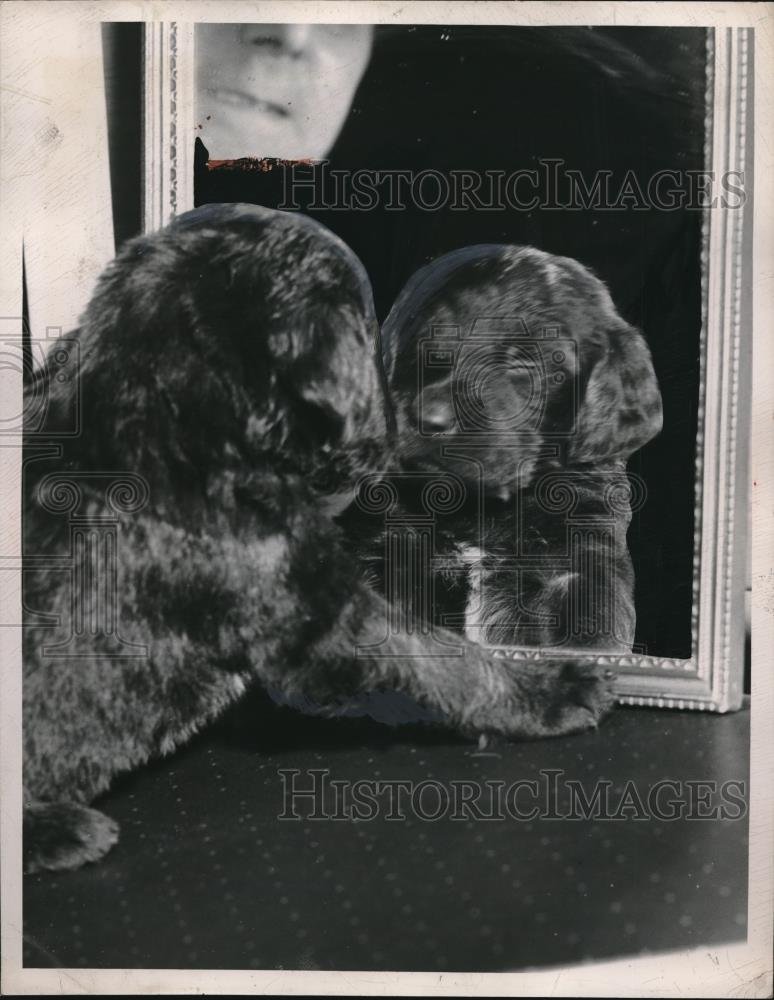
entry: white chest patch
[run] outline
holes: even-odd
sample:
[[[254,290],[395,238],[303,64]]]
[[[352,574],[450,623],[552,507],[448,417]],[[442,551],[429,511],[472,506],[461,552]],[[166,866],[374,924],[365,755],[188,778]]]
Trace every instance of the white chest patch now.
[[[465,636],[471,641],[481,644],[482,638],[481,632],[482,600],[482,569],[483,551],[476,546],[464,546],[460,553],[460,558],[468,566],[468,596],[465,609]]]

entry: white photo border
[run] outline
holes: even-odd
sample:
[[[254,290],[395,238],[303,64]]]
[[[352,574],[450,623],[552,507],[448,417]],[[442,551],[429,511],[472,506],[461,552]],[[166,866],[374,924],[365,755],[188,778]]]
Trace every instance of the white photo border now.
[[[751,576],[752,668],[748,936],[746,942],[649,956],[517,973],[424,973],[275,970],[97,969],[25,969],[22,964],[21,789],[21,637],[19,628],[0,628],[0,777],[2,781],[0,895],[0,974],[4,995],[269,994],[486,996],[713,997],[771,995],[774,876],[771,836],[774,825],[774,762],[770,737],[774,724],[774,688],[769,651],[774,647],[774,466],[774,379],[774,340],[770,333],[774,310],[774,225],[774,151],[768,138],[774,125],[774,7],[771,3],[673,2],[612,2],[579,0],[571,5],[531,0],[517,5],[480,0],[443,5],[417,0],[410,6],[393,0],[352,0],[348,4],[290,0],[281,3],[235,0],[214,4],[209,0],[113,0],[109,6],[82,0],[6,0],[0,11],[0,57],[26,44],[26,23],[44,19],[54,32],[59,22],[149,21],[163,13],[168,20],[267,21],[344,20],[365,23],[480,23],[527,25],[560,24],[715,26],[715,32],[744,25],[755,30],[754,97],[757,134],[765,139],[754,146],[756,216],[746,227],[745,252],[748,265],[741,284],[753,287],[752,303],[739,319],[753,327],[755,363],[750,387],[739,384],[740,397],[749,387],[752,398],[752,521]],[[21,277],[20,227],[17,210],[26,189],[23,176],[13,170],[12,150],[4,146],[0,163],[4,198],[0,199],[0,298],[4,317],[17,317],[20,327]],[[17,448],[0,448],[0,478],[10,494],[21,487],[21,454]],[[5,573],[0,581],[0,606],[4,614],[17,617],[21,606],[20,576]],[[21,552],[19,507],[4,513],[6,550]],[[4,377],[0,386],[4,406],[19,407],[21,377],[17,383]],[[10,85],[0,95],[4,114],[15,97]],[[747,514],[737,494],[734,518]]]

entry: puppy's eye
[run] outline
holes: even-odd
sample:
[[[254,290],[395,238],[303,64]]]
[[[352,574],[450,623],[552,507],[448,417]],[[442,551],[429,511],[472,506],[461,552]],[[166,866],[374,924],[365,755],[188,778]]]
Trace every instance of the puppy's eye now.
[[[520,380],[532,380],[535,376],[535,364],[522,358],[514,358],[508,360],[507,367],[510,376],[515,379]]]
[[[515,371],[526,370],[531,370],[535,368],[535,358],[526,350],[515,348],[506,350],[505,361],[508,368]]]

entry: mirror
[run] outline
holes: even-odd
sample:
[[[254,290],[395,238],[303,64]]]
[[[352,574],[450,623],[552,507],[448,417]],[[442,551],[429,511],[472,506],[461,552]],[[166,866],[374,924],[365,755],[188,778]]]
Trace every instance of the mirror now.
[[[308,213],[339,235],[363,261],[371,281],[387,353],[401,340],[394,319],[401,292],[422,268],[464,248],[499,244],[526,246],[583,264],[606,285],[619,320],[644,338],[660,392],[664,426],[627,451],[623,508],[612,508],[613,531],[624,532],[633,568],[636,627],[624,652],[618,640],[588,645],[566,636],[561,650],[608,661],[618,673],[618,695],[624,703],[727,711],[741,704],[750,365],[750,293],[740,265],[749,234],[748,51],[748,29],[396,25],[200,23],[148,24],[145,45],[145,226],[152,229],[195,204],[242,201]],[[583,525],[583,512],[557,486],[549,498],[564,524],[565,571],[575,572],[572,542]],[[416,334],[422,351],[434,344],[446,352],[459,334],[448,317]],[[465,609],[451,608],[444,621],[465,628]],[[577,406],[582,402],[588,375],[576,372]],[[543,364],[536,383],[532,353],[532,388],[553,374]],[[431,266],[432,281],[445,265]],[[558,357],[560,346],[539,358]]]

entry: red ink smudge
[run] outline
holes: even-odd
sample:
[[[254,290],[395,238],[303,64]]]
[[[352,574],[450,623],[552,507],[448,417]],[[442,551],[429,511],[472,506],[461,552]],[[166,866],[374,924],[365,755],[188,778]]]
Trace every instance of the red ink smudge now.
[[[268,172],[278,167],[301,165],[314,165],[317,161],[311,158],[286,159],[269,157],[260,158],[254,157],[244,157],[235,159],[210,159],[207,163],[207,170],[238,170]]]

